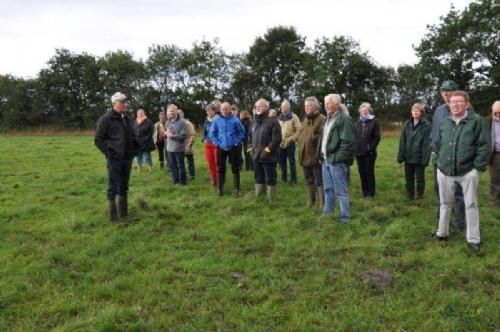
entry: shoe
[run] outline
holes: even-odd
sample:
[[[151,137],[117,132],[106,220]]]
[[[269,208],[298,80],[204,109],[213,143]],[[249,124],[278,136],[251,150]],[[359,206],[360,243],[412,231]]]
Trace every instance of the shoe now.
[[[263,184],[255,184],[255,197],[258,198],[264,194],[265,190],[265,185]]]
[[[432,239],[440,241],[447,241],[448,239],[448,237],[447,236],[441,237],[443,236],[438,236],[437,233],[435,233],[432,235]]]
[[[317,187],[314,185],[307,185],[307,194],[308,192],[307,206],[308,208],[312,208],[314,205],[316,201],[316,195]]]
[[[117,205],[118,218],[121,219],[126,219],[128,215],[128,201],[126,196],[117,196],[118,206]]]
[[[480,244],[478,243],[468,243],[468,247],[471,252],[479,252],[480,250]]]
[[[267,195],[269,204],[271,204],[275,199],[276,191],[276,187],[274,186],[267,186]]]

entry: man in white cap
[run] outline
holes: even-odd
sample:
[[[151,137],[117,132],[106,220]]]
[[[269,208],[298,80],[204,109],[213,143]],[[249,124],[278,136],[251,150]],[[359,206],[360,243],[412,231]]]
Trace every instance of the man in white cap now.
[[[118,218],[126,218],[128,213],[127,199],[128,187],[130,176],[133,157],[135,156],[137,143],[134,135],[133,124],[133,120],[126,112],[128,107],[127,96],[121,92],[117,92],[111,97],[112,107],[113,108],[100,117],[97,123],[97,128],[95,136],[95,144],[105,156],[107,160],[108,180],[107,196],[108,202],[108,214],[111,221],[116,222]]]

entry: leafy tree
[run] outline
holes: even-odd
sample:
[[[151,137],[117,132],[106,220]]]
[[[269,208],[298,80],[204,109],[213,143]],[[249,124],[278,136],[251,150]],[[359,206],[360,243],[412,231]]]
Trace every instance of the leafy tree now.
[[[415,48],[422,70],[433,76],[433,86],[437,92],[440,82],[446,79],[451,79],[457,82],[462,89],[472,92],[473,96],[480,97],[474,100],[475,109],[483,109],[500,91],[500,54],[499,50],[500,40],[500,7],[491,0],[481,0],[471,3],[464,11],[458,11],[452,6],[450,12],[445,16],[440,18],[440,24],[428,26],[428,32]],[[436,93],[435,99],[440,98]]]
[[[295,28],[291,27],[278,26],[269,29],[263,37],[257,37],[254,43],[250,48],[247,58],[249,65],[256,76],[261,78],[264,86],[271,89],[274,94],[281,99],[297,99],[296,89],[300,84],[303,72],[302,68],[305,57],[305,39],[296,32]]]

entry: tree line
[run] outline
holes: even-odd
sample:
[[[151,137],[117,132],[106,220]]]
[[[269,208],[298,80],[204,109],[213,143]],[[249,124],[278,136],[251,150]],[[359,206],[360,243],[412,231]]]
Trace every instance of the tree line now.
[[[77,54],[65,49],[57,49],[54,55],[34,79],[26,79],[0,74],[0,129],[7,130],[34,127],[93,128],[97,119],[110,105],[109,98],[115,91],[122,91],[131,96],[131,110],[141,106],[145,108],[150,117],[155,117],[170,102],[175,102],[195,124],[202,124],[206,105],[216,97],[230,101],[241,109],[250,110],[257,99],[263,97],[271,101],[271,107],[278,107],[282,99],[288,99],[298,114],[302,114],[304,97],[315,96],[320,100],[331,92],[340,93],[351,112],[356,112],[361,102],[371,102],[381,122],[402,121],[408,117],[411,104],[421,102],[431,111],[440,103],[439,86],[443,80],[452,79],[471,94],[473,106],[479,113],[486,114],[490,105],[500,94],[500,7],[492,0],[480,0],[472,3],[462,11],[451,8],[447,15],[441,17],[438,25],[430,25],[419,44],[413,46],[419,61],[413,65],[401,65],[396,68],[378,65],[349,35],[318,38],[310,48],[294,27],[278,26],[268,29],[264,35],[257,37],[246,53],[228,54],[218,45],[218,39],[197,41],[187,50],[171,44],[151,45],[146,60],[137,60],[126,50],[113,51],[99,57],[85,53]]]

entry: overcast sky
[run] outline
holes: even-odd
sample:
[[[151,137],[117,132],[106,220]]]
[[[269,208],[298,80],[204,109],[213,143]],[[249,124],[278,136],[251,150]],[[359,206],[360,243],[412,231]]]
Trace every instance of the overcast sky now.
[[[109,51],[120,49],[129,51],[138,59],[147,59],[147,48],[153,44],[174,44],[188,49],[195,40],[219,38],[221,46],[228,52],[246,52],[257,36],[264,34],[268,28],[278,25],[291,25],[297,28],[298,33],[306,37],[306,43],[311,46],[315,39],[323,36],[348,35],[358,41],[363,49],[379,64],[397,66],[402,63],[411,64],[417,61],[411,44],[417,44],[425,34],[427,24],[439,24],[439,16],[447,14],[452,3],[460,11],[469,4],[471,0],[339,0],[249,0],[237,1],[223,0],[211,1],[207,0],[167,1],[152,0],[132,1],[87,0],[83,1],[59,0],[0,0],[0,74],[11,74],[15,76],[35,77],[55,53],[55,48],[66,48],[74,52],[86,52],[100,57]]]

